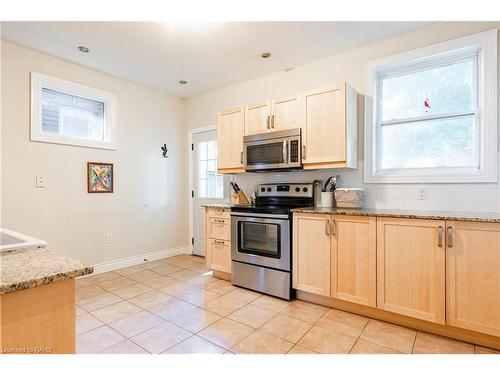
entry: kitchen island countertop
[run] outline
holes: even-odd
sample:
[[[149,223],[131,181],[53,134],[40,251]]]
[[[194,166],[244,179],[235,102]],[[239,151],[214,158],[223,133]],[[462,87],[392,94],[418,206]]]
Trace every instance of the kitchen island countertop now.
[[[35,249],[26,249],[9,252],[0,253],[0,295],[11,293],[48,284],[89,274],[93,272],[93,267],[86,265],[80,261],[74,259],[45,248],[39,248]]]

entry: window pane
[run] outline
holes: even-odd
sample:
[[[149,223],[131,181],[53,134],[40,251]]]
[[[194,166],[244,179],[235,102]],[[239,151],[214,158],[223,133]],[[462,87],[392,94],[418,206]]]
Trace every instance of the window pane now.
[[[70,137],[99,141],[105,141],[104,116],[104,103],[97,101],[44,88],[42,88],[42,133],[58,134]]]
[[[207,160],[207,142],[200,142],[198,145],[198,159],[201,160]]]
[[[215,140],[209,141],[200,142],[196,145],[198,153],[198,197],[203,198],[223,198],[223,176],[218,174],[217,173],[217,155],[216,151],[217,143]]]
[[[382,121],[429,115],[469,111],[473,110],[475,90],[473,86],[475,70],[474,60],[469,59],[464,61],[407,74],[382,79]]]
[[[474,116],[446,119],[382,126],[380,136],[381,153],[380,168],[385,169],[410,168],[453,167],[467,167],[474,166],[473,146],[474,142]]]
[[[203,160],[201,161],[199,161],[198,168],[198,174],[200,178],[206,178],[208,174],[207,172],[208,162]]]
[[[209,160],[208,163],[207,172],[207,176],[214,176],[217,174],[216,171],[216,160]]]
[[[198,196],[202,198],[208,197],[207,184],[207,180],[202,178],[200,178],[198,182]]]

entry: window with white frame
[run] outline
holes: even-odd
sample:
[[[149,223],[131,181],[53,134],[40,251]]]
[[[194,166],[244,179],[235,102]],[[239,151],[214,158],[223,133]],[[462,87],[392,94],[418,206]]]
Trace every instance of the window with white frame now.
[[[365,133],[365,182],[395,183],[434,182],[485,182],[496,181],[497,134],[496,93],[497,86],[496,29],[374,61],[367,64],[367,90],[373,101],[367,105]]]
[[[209,141],[203,141],[199,142],[198,147],[198,198],[223,198],[224,193],[223,190],[223,175],[217,173],[217,140],[211,140]]]
[[[45,75],[32,72],[31,77],[32,102],[31,107],[31,140],[35,141],[64,144],[87,147],[110,149],[116,149],[116,100],[115,96],[107,92]]]

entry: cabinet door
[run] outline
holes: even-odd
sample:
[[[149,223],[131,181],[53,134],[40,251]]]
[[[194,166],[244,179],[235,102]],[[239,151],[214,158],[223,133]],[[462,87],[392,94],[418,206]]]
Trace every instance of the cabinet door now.
[[[305,169],[308,165],[315,164],[326,163],[333,164],[338,163],[345,164],[346,160],[346,94],[345,85],[339,86],[317,91],[311,91],[304,94],[304,121],[306,132],[306,136],[302,143],[305,147],[305,152],[303,156],[303,162]]]
[[[266,132],[270,130],[270,125],[271,105],[270,101],[261,102],[245,106],[245,135],[249,135],[262,133]]]
[[[214,270],[223,272],[227,273],[231,273],[231,263],[230,242],[213,239],[209,239],[208,244],[210,257],[207,266]]]
[[[376,217],[349,216],[333,216],[332,232],[331,297],[351,302],[376,307]]]
[[[330,229],[330,215],[304,214],[294,214],[293,223],[293,287],[296,289],[324,296],[330,296],[330,262],[331,244],[329,231]]]
[[[281,131],[282,130],[301,128],[302,127],[301,114],[300,97],[297,95],[286,98],[276,99],[272,101],[271,130]]]
[[[447,222],[447,246],[446,250],[447,258],[447,324],[488,334],[500,336],[500,223],[451,222]]]
[[[438,323],[445,324],[445,272],[444,221],[383,218],[378,217],[377,222],[377,306],[382,309],[416,318]]]
[[[242,162],[243,150],[244,122],[244,112],[243,108],[237,108],[229,111],[218,113],[217,140],[217,144],[218,156],[217,165],[219,173],[235,173],[244,171]]]

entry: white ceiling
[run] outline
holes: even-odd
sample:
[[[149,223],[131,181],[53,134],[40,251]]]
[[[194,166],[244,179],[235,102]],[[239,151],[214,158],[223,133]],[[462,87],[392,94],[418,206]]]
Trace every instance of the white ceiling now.
[[[287,69],[403,32],[429,25],[424,22],[245,22],[199,23],[111,22],[2,22],[2,38],[103,72],[167,92],[183,98]],[[262,51],[269,51],[273,54],[270,59],[265,60],[260,57]],[[82,53],[76,48],[81,45],[88,46],[90,53]],[[177,82],[182,79],[187,80],[189,84],[182,86]]]

